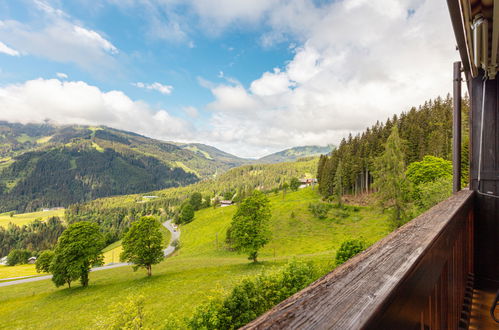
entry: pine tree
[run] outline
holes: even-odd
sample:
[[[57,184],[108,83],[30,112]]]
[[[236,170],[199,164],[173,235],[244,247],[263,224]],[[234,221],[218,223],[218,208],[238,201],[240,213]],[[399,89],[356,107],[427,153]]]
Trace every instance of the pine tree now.
[[[405,145],[405,141],[400,138],[397,125],[394,125],[386,142],[384,152],[375,161],[374,184],[377,189],[377,197],[379,206],[385,209],[389,209],[393,211],[392,221],[394,227],[400,227],[405,219],[405,212],[407,208],[407,191],[408,183],[405,174],[406,169],[404,151]]]

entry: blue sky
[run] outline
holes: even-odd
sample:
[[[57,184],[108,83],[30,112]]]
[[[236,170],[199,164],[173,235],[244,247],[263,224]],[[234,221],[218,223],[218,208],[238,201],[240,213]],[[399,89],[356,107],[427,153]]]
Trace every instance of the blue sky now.
[[[376,121],[450,91],[450,70],[439,70],[444,65],[450,66],[456,55],[446,6],[435,1],[411,0],[404,1],[384,0],[377,1],[351,0],[340,1],[264,0],[118,0],[94,1],[21,0],[0,2],[0,119],[22,122],[38,122],[47,118],[59,124],[101,124],[133,131],[164,140],[203,142],[244,157],[255,157],[296,145],[336,143],[350,132],[357,132]]]

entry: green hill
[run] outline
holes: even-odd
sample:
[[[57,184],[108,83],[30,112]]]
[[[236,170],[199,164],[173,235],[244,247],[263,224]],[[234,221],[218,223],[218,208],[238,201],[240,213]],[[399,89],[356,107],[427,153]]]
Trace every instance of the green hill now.
[[[294,161],[300,158],[308,157],[317,156],[324,154],[329,154],[335,148],[332,144],[327,146],[302,146],[290,148],[279,152],[268,155],[257,160],[254,162],[261,163],[273,163]]]
[[[329,270],[335,253],[344,239],[362,237],[371,244],[389,232],[386,216],[370,208],[351,208],[339,215],[333,208],[325,221],[314,218],[308,209],[308,204],[320,202],[320,197],[315,189],[307,188],[294,192],[288,192],[283,199],[282,192],[270,194],[273,238],[260,254],[260,262],[255,265],[247,261],[247,256],[228,251],[224,246],[225,234],[236,207],[210,208],[196,212],[194,221],[181,227],[181,249],[174,255],[153,268],[153,276],[148,279],[143,271],[132,272],[131,267],[126,267],[91,273],[89,288],[78,287],[58,289],[48,280],[1,288],[0,307],[0,327],[49,329],[95,329],[98,324],[109,317],[113,306],[124,301],[132,294],[142,294],[145,298],[146,328],[182,328],[182,324],[172,324],[173,319],[182,322],[183,318],[191,316],[195,308],[211,297],[225,293],[245,277],[275,270],[291,259],[312,260]]]
[[[100,197],[143,192],[171,187],[186,185],[228,170],[246,161],[208,146],[198,147],[207,151],[193,150],[195,144],[189,147],[160,141],[132,133],[105,127],[77,126],[58,126],[46,124],[29,124],[25,125],[0,122],[0,212],[13,210],[24,211],[33,211],[41,207],[66,206],[72,203],[86,201]]]

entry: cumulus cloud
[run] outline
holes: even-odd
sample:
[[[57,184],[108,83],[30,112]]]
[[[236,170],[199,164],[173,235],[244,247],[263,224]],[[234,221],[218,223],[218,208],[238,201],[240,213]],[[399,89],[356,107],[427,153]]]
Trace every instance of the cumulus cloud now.
[[[0,53],[6,54],[12,56],[19,56],[20,54],[19,52],[14,49],[11,48],[6,45],[2,42],[0,40]]]
[[[68,77],[68,75],[67,74],[58,72],[57,74],[56,72],[56,76],[62,79],[67,79]]]
[[[161,94],[168,95],[172,93],[173,87],[174,86],[168,85],[164,85],[158,82],[155,82],[151,84],[149,84],[141,82],[135,82],[137,83],[132,83],[132,85],[141,88],[150,90],[154,90],[160,92]]]
[[[72,19],[60,9],[55,9],[45,2],[38,0],[33,3],[37,9],[37,20],[27,23],[14,20],[8,20],[0,21],[0,39],[6,42],[19,52],[43,57],[54,61],[74,63],[90,71],[98,72],[104,68],[112,68],[116,65],[113,56],[119,52],[114,45],[98,32],[84,27],[79,23]]]
[[[36,79],[20,84],[8,85],[0,89],[0,119],[15,122],[27,123],[42,122],[47,118],[56,123],[63,124],[104,125],[136,132],[153,137],[172,140],[185,139],[194,131],[190,124],[172,115],[164,109],[153,109],[147,104],[141,101],[134,101],[121,91],[114,90],[105,92],[96,87],[81,81],[61,81],[57,79]]]
[[[301,46],[294,48],[294,58],[282,68],[277,68],[263,74],[246,87],[236,83],[226,83],[217,85],[203,84],[211,90],[215,100],[207,106],[214,113],[211,120],[213,141],[225,146],[229,151],[238,151],[241,145],[246,144],[245,151],[260,154],[259,150],[271,147],[276,149],[292,145],[337,143],[350,132],[357,132],[374,123],[423,103],[427,99],[448,94],[451,87],[451,63],[457,58],[451,26],[445,2],[422,0],[387,0],[379,1],[357,0],[345,0],[299,12],[297,8],[308,8],[312,2],[290,1],[280,6],[273,6],[273,12],[266,18],[261,18],[276,31],[297,35],[304,40]],[[303,16],[307,24],[301,24],[298,14]]]

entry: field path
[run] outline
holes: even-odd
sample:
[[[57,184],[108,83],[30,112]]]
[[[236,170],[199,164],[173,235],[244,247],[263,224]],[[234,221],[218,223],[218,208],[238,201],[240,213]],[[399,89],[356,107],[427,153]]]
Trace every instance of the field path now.
[[[52,275],[37,276],[33,275],[37,277],[32,277],[26,278],[26,276],[21,277],[4,279],[0,279],[0,280],[7,280],[7,282],[0,282],[0,287],[10,286],[13,285],[32,282],[49,279],[51,279]],[[164,256],[166,257],[172,254],[175,250],[175,247],[171,244],[180,237],[180,231],[177,229],[175,229],[170,219],[169,221],[164,222],[163,226],[171,232],[171,237],[169,246],[164,250]],[[93,268],[92,267],[91,271],[97,271],[115,268],[131,265],[130,263],[115,263]]]

